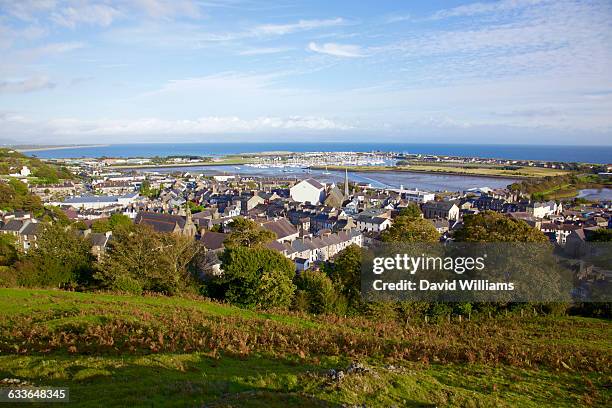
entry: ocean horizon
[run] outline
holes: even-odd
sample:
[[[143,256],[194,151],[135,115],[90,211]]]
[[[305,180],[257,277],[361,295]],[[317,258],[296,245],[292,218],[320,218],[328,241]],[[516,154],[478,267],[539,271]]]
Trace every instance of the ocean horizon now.
[[[602,164],[612,163],[612,146],[524,145],[464,144],[371,143],[324,142],[312,143],[252,142],[254,143],[150,143],[116,144],[59,148],[54,147],[26,152],[27,155],[45,158],[120,157],[147,157],[181,155],[210,156],[279,151],[304,152],[327,151],[327,152],[354,151],[369,152],[374,151],[471,157],[517,160],[534,160],[568,162],[582,162]]]

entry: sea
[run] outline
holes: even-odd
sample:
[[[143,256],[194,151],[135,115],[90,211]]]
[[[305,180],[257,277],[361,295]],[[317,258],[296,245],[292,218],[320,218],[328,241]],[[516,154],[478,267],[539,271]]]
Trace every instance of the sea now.
[[[159,143],[117,144],[31,151],[25,154],[42,158],[119,157],[147,157],[179,155],[210,156],[219,156],[231,154],[280,151],[303,152],[345,152],[352,151],[369,152],[374,151],[455,156],[520,160],[536,160],[566,162],[582,162],[603,164],[612,163],[612,146],[569,146],[535,145],[477,144],[433,144],[360,142],[356,143],[338,142],[294,143],[270,143]]]

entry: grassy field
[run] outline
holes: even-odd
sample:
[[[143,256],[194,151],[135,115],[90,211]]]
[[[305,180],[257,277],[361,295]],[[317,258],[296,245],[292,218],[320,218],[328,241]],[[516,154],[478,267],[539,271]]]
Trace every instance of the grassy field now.
[[[533,167],[521,167],[515,170],[504,169],[499,166],[478,165],[470,164],[458,164],[450,163],[446,164],[442,163],[431,164],[419,163],[412,163],[408,166],[328,166],[328,170],[343,170],[347,168],[352,171],[387,171],[432,173],[460,175],[516,178],[520,179],[529,178],[535,178],[549,176],[563,175],[568,173],[568,171],[554,169]]]
[[[69,386],[71,400],[81,406],[182,406],[235,407],[336,406],[362,404],[369,406],[609,406],[612,402],[612,351],[610,345],[612,326],[609,321],[574,317],[510,317],[436,324],[409,324],[379,319],[320,317],[290,313],[265,313],[245,310],[200,299],[125,296],[40,290],[0,289],[0,378],[15,378],[36,386]],[[342,380],[333,379],[328,373],[333,369],[347,373]],[[360,362],[364,368],[346,369],[353,362]]]

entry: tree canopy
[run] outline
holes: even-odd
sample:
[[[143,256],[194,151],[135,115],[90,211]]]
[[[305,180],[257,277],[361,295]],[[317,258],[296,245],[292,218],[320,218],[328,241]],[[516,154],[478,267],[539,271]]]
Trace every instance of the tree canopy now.
[[[16,267],[21,283],[25,286],[62,287],[88,281],[91,276],[92,257],[89,242],[73,230],[60,224],[42,224],[36,243],[36,247],[30,250],[24,260],[17,263]]]
[[[192,238],[176,234],[157,233],[147,225],[136,225],[131,229],[119,229],[109,242],[107,251],[100,264],[94,276],[104,287],[111,289],[137,293],[144,291],[151,291],[174,294],[186,289],[191,281],[192,277],[189,269],[189,265],[195,257],[199,247]]]
[[[221,257],[223,274],[218,281],[223,297],[232,303],[249,308],[258,307],[262,308],[281,307],[288,307],[291,303],[295,287],[292,281],[295,275],[295,268],[293,262],[274,250],[262,247],[233,246],[226,248]]]
[[[440,236],[435,227],[431,222],[418,216],[416,216],[414,210],[408,210],[409,215],[400,215],[395,218],[392,226],[381,232],[381,240],[384,242],[402,242],[406,243],[411,242],[439,242]]]
[[[123,214],[116,213],[111,215],[108,219],[102,219],[94,221],[91,228],[93,232],[103,233],[109,231],[115,232],[121,228],[128,228],[132,226],[132,222],[129,217]]]
[[[261,246],[276,239],[276,235],[272,232],[262,228],[252,220],[241,217],[237,217],[228,224],[230,230],[230,234],[223,244],[227,247],[236,247],[238,246],[253,247]]]
[[[524,221],[511,218],[493,211],[487,211],[474,215],[466,215],[464,218],[464,226],[454,234],[457,241],[470,242],[548,242],[548,238],[539,230],[532,227]]]

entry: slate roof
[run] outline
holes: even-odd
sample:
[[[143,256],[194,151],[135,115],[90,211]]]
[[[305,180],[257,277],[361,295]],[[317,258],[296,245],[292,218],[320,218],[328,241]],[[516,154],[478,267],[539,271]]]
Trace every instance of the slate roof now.
[[[424,203],[422,207],[425,211],[425,209],[430,209],[440,211],[450,211],[450,210],[456,203],[452,201],[430,201],[425,203]]]
[[[278,239],[282,239],[287,237],[298,233],[298,230],[290,223],[288,219],[284,218],[280,218],[280,219],[263,223],[262,226],[264,228],[275,233]]]
[[[20,220],[10,219],[2,228],[3,231],[10,231],[17,232],[21,229],[23,225],[23,221],[21,220]]]
[[[311,178],[304,180],[304,181],[310,184],[314,187],[318,189],[323,189],[324,187],[320,182],[312,178]]]
[[[185,226],[186,220],[182,216],[159,213],[147,212],[140,212],[136,217],[135,224],[143,224],[151,226],[155,231],[162,232],[173,232],[177,224],[182,230]]]
[[[353,230],[351,231],[341,231],[334,234],[330,234],[318,237],[299,239],[297,239],[291,242],[279,243],[275,241],[267,245],[270,248],[282,251],[286,251],[287,255],[298,252],[311,251],[346,242],[355,237],[362,234],[358,231]]]
[[[21,232],[21,235],[36,235],[39,229],[39,223],[29,222]]]
[[[210,231],[205,232],[200,239],[204,247],[210,250],[218,250],[224,248],[223,244],[225,240],[229,234],[222,233]]]

